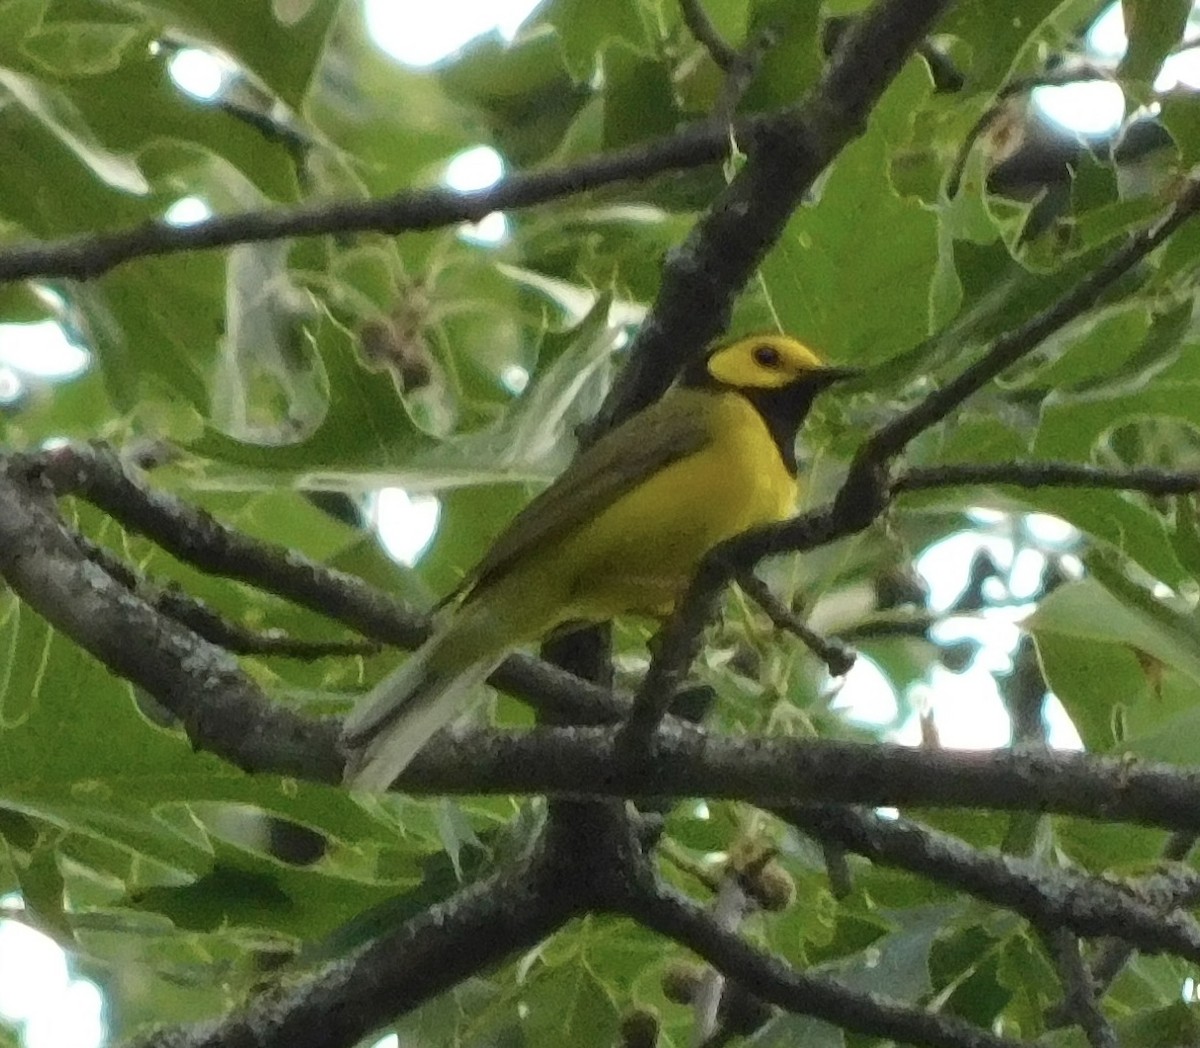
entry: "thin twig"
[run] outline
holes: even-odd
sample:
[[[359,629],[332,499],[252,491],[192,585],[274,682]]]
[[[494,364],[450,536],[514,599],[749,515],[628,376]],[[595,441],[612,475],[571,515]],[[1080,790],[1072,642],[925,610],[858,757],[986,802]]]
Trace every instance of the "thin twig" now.
[[[1064,462],[999,462],[976,464],[958,464],[908,469],[892,482],[893,494],[957,486],[982,485],[1004,485],[1024,488],[1073,487],[1135,491],[1158,496],[1200,492],[1200,470],[1169,470],[1150,467],[1119,469]]]
[[[725,72],[731,72],[739,60],[739,52],[723,38],[705,9],[701,0],[679,0],[679,7],[685,24],[693,36],[705,49],[716,64]]]
[[[898,455],[910,441],[937,422],[945,418],[968,398],[1026,355],[1048,336],[1096,304],[1116,282],[1168,239],[1175,231],[1192,217],[1200,206],[1200,178],[1188,181],[1169,212],[1154,224],[1131,236],[1125,245],[1111,254],[1106,260],[1053,303],[1016,328],[997,339],[985,355],[913,407],[876,430],[864,444],[859,456],[869,463],[879,463]]]
[[[181,227],[157,220],[127,229],[69,237],[47,242],[10,245],[0,252],[0,283],[39,277],[95,278],[118,266],[138,258],[290,238],[372,231],[392,234],[478,221],[495,211],[529,207],[606,186],[645,179],[661,174],[719,162],[729,154],[730,130],[706,120],[664,137],[561,167],[514,175],[487,189],[463,192],[442,188],[405,190],[383,199],[359,201],[329,201],[217,216]],[[758,115],[739,122],[735,130],[739,138],[752,140],[769,119]]]
[[[695,1048],[707,1048],[719,1032],[720,1007],[726,984],[725,976],[717,968],[709,968],[702,976],[693,1001],[693,1021],[692,1042]],[[731,932],[736,931],[745,917],[753,908],[753,902],[743,889],[736,873],[729,870],[721,880],[710,910],[711,919],[716,926]]]
[[[756,77],[767,54],[778,42],[778,34],[773,26],[765,26],[754,34],[726,71],[726,76],[712,110],[713,119],[729,125],[734,119],[737,108],[746,92]]]
[[[850,988],[820,973],[797,971],[777,957],[754,948],[736,934],[719,927],[704,910],[670,888],[659,886],[657,890],[631,894],[620,910],[639,923],[690,948],[732,980],[753,988],[757,997],[798,1014],[813,1016],[851,1031],[895,1041],[938,1048],[1015,1048],[1028,1044],[990,1033],[954,1017],[939,1015]]]
[[[198,599],[177,588],[159,586],[151,583],[113,553],[76,532],[75,540],[87,558],[101,567],[119,582],[159,611],[185,626],[209,642],[236,654],[290,657],[303,660],[376,654],[383,649],[381,642],[364,639],[310,641],[292,637],[281,631],[254,631],[226,619]]]
[[[850,671],[856,661],[857,653],[846,645],[835,639],[825,637],[813,630],[785,605],[781,599],[774,594],[766,583],[751,571],[738,575],[738,586],[760,606],[777,629],[791,633],[804,643],[826,666],[832,677],[841,677]]]
[[[1110,1023],[1100,1010],[1094,986],[1080,956],[1078,939],[1067,929],[1057,928],[1045,931],[1043,937],[1055,962],[1064,992],[1063,1008],[1083,1031],[1091,1048],[1119,1048],[1117,1037]]]

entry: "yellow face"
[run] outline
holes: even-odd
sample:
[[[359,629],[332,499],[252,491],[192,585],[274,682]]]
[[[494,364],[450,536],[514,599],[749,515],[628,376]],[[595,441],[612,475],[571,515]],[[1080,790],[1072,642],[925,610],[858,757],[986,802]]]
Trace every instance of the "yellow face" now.
[[[746,389],[779,389],[790,385],[807,376],[825,369],[825,365],[815,353],[797,340],[785,335],[768,333],[742,338],[717,349],[707,360],[707,370],[714,379],[725,385]]]

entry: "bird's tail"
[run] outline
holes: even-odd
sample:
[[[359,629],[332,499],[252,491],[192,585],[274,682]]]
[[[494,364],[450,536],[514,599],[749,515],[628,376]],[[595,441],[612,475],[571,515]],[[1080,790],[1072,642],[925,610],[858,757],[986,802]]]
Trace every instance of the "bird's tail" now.
[[[442,644],[448,637],[436,635],[370,692],[348,716],[343,727],[343,744],[349,755],[343,781],[355,789],[378,792],[385,791],[433,734],[461,711],[471,690],[491,673],[501,657],[447,667]]]

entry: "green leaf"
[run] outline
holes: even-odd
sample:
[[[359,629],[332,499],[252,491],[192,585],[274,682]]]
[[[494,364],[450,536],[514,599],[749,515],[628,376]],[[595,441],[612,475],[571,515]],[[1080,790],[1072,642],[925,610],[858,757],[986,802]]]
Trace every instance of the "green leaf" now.
[[[1192,618],[1175,611],[1119,577],[1116,572],[1093,563],[1093,570],[1102,570],[1109,585],[1091,578],[1060,587],[1045,599],[1026,624],[1035,639],[1049,684],[1067,709],[1088,748],[1099,751],[1119,749],[1158,759],[1190,763],[1200,760],[1200,742],[1196,742],[1200,718],[1194,704],[1195,689],[1200,679],[1200,631]]]
[[[1018,388],[1040,387],[1056,390],[1064,390],[1083,385],[1095,385],[1113,376],[1130,373],[1129,364],[1135,357],[1150,329],[1151,314],[1146,302],[1133,298],[1085,314],[1045,339],[1026,360],[1012,385]]]
[[[881,993],[901,1001],[915,1001],[927,995],[932,988],[929,966],[930,949],[949,922],[962,911],[957,905],[935,905],[890,912],[886,915],[895,926],[895,930],[874,941],[862,955],[839,963],[833,967],[839,980],[851,988]]]
[[[834,166],[817,206],[799,209],[761,268],[761,278],[781,326],[818,346],[824,354],[839,362],[868,364],[885,360],[929,335],[928,291],[939,257],[936,217],[916,200],[900,198],[887,179],[889,143],[905,137],[913,108],[919,107],[930,91],[927,71],[909,65],[893,85],[864,137],[847,148]],[[889,230],[889,250],[879,251],[878,230]],[[870,300],[871,309],[848,309],[849,302]]]
[[[43,829],[38,833],[33,845],[19,853],[8,832],[2,832],[8,847],[10,861],[17,874],[22,903],[39,925],[55,933],[60,940],[70,942],[73,930],[65,908],[65,882],[59,867],[58,845],[62,834]],[[21,818],[14,813],[3,812],[4,820],[11,826],[14,820]]]
[[[1174,1048],[1178,1045],[1193,1043],[1200,1037],[1200,1008],[1195,1003],[1177,1000],[1161,1008],[1125,1017],[1115,1022],[1115,1032],[1124,1043],[1135,1044],[1142,1048]]]
[[[41,27],[26,38],[22,45],[22,52],[48,74],[60,77],[88,77],[116,70],[134,48],[149,46],[150,34],[145,26],[82,22],[59,22]]]
[[[618,40],[641,51],[647,51],[648,38],[641,7],[637,0],[613,0],[602,5],[585,0],[553,0],[539,7],[536,23],[551,26],[556,31],[567,68],[576,81],[590,81],[602,53],[609,41]]]
[[[1120,0],[1128,46],[1117,71],[1122,78],[1140,84],[1143,93],[1148,93],[1149,87],[1166,58],[1181,40],[1192,8],[1192,0]]]
[[[683,119],[676,103],[671,71],[661,60],[648,57],[621,43],[615,42],[604,48],[602,62],[605,87],[603,149],[618,149],[671,132]]]
[[[31,35],[39,30],[49,8],[50,0],[0,0],[0,64],[8,66],[19,64],[21,56],[21,44]]]
[[[1136,381],[1104,387],[1085,393],[1051,392],[1043,403],[1035,448],[1040,457],[1086,461],[1099,438],[1110,433],[1124,423],[1148,416],[1175,418],[1200,428],[1200,381],[1160,381],[1145,385]]]
[[[531,1044],[565,1043],[582,1047],[609,1048],[616,1039],[619,1013],[608,988],[589,968],[582,957],[573,957],[563,964],[546,968],[530,980],[521,996],[521,1002],[527,1010],[521,1025]]]
[[[106,148],[83,121],[77,108],[66,93],[15,71],[0,68],[0,98],[7,97],[9,101],[24,110],[41,132],[52,137],[59,148],[64,151],[77,163],[81,164],[98,180],[112,189],[135,195],[147,194],[150,187],[138,165],[133,159]]]
[[[317,938],[328,934],[371,907],[396,897],[396,885],[343,876],[323,863],[304,868],[292,866],[264,856],[257,856],[227,844],[216,844],[213,868],[188,885],[152,887],[141,891],[129,904],[168,917],[180,930],[207,931],[233,927],[268,929],[273,933]]]
[[[1117,571],[1105,571],[1109,587],[1091,578],[1059,587],[1042,601],[1029,623],[1034,633],[1048,631],[1127,647],[1149,655],[1200,683],[1200,632],[1190,618],[1175,611],[1143,590],[1120,580]],[[1114,594],[1109,586],[1120,585],[1122,592]],[[1100,566],[1093,561],[1093,571]]]
[[[227,0],[154,0],[151,8],[171,29],[184,31],[223,50],[250,70],[292,108],[298,109],[304,100],[325,48],[326,39],[341,9],[338,0],[310,0],[287,16],[272,4],[262,3],[247,5]]]
[[[439,70],[439,80],[450,99],[482,112],[490,130],[488,137],[511,163],[523,168],[544,160],[558,149],[566,132],[592,92],[571,78],[562,59],[562,52],[555,34],[543,33],[519,38],[506,45],[491,35],[481,37],[467,47],[458,60]]]
[[[305,326],[313,320],[311,301],[287,278],[287,243],[236,246],[228,255],[226,308],[228,317],[213,380],[212,424],[223,433],[241,441],[268,446],[299,443],[312,434],[324,420],[329,403],[325,372],[306,335]]]
[[[1093,17],[1096,5],[1058,0],[1037,0],[1023,3],[1018,7],[992,3],[987,0],[965,0],[952,6],[938,27],[938,31],[960,37],[970,48],[965,68],[970,84],[992,91],[1007,79],[1014,67],[1023,68],[1039,60],[1037,45],[1058,23],[1067,21],[1075,11],[1080,19]]]
[[[846,1042],[843,1031],[823,1021],[800,1015],[784,1013],[777,1016],[755,1034],[754,1041],[756,1048],[792,1048],[797,1045],[803,1045],[807,1048],[844,1048]]]
[[[825,61],[821,49],[820,14],[819,5],[812,3],[794,3],[787,0],[753,0],[749,5],[749,20],[746,39],[752,40],[765,31],[771,31],[773,43],[764,52],[755,76],[741,100],[741,109],[764,111],[795,104],[816,80]]]
[[[1161,108],[1159,118],[1163,126],[1169,131],[1178,151],[1180,168],[1186,170],[1200,160],[1200,99],[1192,91],[1172,91],[1164,96],[1159,104]]]
[[[1117,729],[1113,710],[1151,700],[1149,683],[1134,651],[1122,645],[1077,637],[1055,630],[1052,623],[1044,627],[1036,619],[1027,625],[1036,642],[1042,669],[1052,690],[1062,703],[1087,750],[1099,753],[1109,752],[1124,743],[1124,729]]]

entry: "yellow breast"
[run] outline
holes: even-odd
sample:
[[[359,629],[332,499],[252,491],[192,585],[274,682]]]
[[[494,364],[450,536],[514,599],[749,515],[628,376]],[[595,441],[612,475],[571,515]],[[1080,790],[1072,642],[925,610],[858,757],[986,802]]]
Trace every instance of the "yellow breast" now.
[[[563,618],[601,619],[628,612],[662,614],[669,611],[691,578],[704,554],[718,543],[756,525],[777,521],[793,513],[798,488],[758,412],[738,393],[674,389],[669,394],[679,411],[702,412],[711,429],[710,438],[701,449],[642,481],[586,525],[566,537],[550,559],[556,570],[570,575],[568,609]]]

